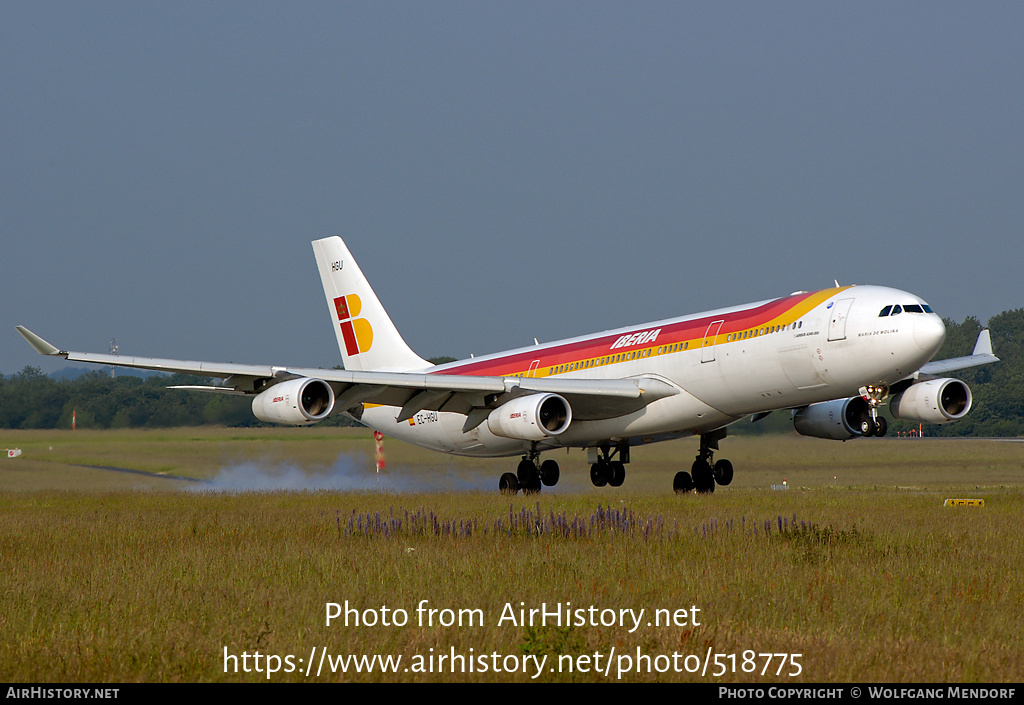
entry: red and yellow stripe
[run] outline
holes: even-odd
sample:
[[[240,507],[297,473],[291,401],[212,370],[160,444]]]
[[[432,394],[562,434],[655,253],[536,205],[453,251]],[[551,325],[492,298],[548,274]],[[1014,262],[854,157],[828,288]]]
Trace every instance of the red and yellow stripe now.
[[[754,307],[721,314],[711,314],[684,321],[651,323],[632,329],[573,342],[520,352],[498,358],[465,362],[453,367],[447,367],[438,373],[463,375],[545,377],[636,359],[747,339],[775,332],[795,323],[815,307],[849,287],[840,287],[783,297]],[[658,330],[656,338],[645,342],[643,335],[636,344],[611,347],[628,335]],[[723,321],[716,334],[709,331],[709,325]]]

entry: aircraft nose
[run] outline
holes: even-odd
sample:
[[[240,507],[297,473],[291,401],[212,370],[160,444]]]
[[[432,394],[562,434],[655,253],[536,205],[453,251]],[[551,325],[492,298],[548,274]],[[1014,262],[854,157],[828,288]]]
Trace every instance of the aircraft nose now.
[[[944,341],[946,333],[944,325],[940,317],[935,314],[927,314],[918,317],[914,324],[913,333],[915,342],[922,350],[932,354],[937,353]]]

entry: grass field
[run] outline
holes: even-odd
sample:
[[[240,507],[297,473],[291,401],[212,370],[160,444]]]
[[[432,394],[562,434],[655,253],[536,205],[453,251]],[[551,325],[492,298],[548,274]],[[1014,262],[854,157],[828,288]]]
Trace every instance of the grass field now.
[[[496,493],[497,477],[515,461],[450,458],[386,440],[388,470],[376,477],[370,432],[338,429],[189,429],[161,431],[3,432],[3,443],[24,453],[0,464],[0,677],[8,681],[258,681],[254,655],[280,657],[273,681],[529,681],[545,655],[539,681],[572,681],[827,682],[1022,681],[1024,674],[1024,445],[1014,442],[887,439],[842,443],[791,437],[726,439],[720,452],[737,467],[734,484],[709,496],[675,496],[670,490],[673,473],[689,466],[697,447],[694,439],[635,449],[624,487],[594,489],[581,451],[558,454],[563,480],[538,495],[507,498]],[[515,611],[567,603],[576,609],[645,611],[638,625],[532,626],[500,619],[509,604]],[[329,659],[316,677],[323,648],[327,655],[401,655],[398,673],[331,671]],[[408,615],[405,626],[325,624],[325,604],[347,602],[365,618]],[[655,625],[656,610],[686,610],[686,624]],[[985,507],[943,508],[946,497],[983,497]],[[417,605],[436,609],[433,626],[419,626]],[[223,491],[238,488],[309,487],[310,491]],[[439,655],[467,657],[455,672]],[[441,626],[461,611],[465,623]],[[785,480],[789,491],[770,490]]]

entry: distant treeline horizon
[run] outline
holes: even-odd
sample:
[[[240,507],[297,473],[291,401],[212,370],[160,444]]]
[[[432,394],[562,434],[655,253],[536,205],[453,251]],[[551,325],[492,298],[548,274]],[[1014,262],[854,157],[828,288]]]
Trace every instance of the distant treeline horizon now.
[[[71,428],[73,417],[77,428],[157,428],[211,425],[234,427],[268,426],[253,416],[249,397],[166,389],[172,385],[206,384],[208,379],[187,375],[152,374],[146,378],[130,373],[112,377],[109,368],[101,367],[79,374],[69,367],[47,376],[38,367],[28,366],[11,375],[0,374],[0,429],[48,429]],[[974,398],[972,410],[964,419],[950,424],[925,426],[925,436],[1024,437],[1024,308],[999,313],[988,321],[994,352],[1001,362],[950,374],[969,384]],[[947,336],[936,360],[970,355],[983,325],[973,316],[959,323],[946,319]],[[728,427],[731,434],[792,432],[789,412],[778,412],[755,424],[743,421]],[[318,426],[351,426],[356,424],[338,411]],[[893,420],[889,433],[906,433],[918,425]],[[430,359],[436,363],[454,360],[447,356]]]

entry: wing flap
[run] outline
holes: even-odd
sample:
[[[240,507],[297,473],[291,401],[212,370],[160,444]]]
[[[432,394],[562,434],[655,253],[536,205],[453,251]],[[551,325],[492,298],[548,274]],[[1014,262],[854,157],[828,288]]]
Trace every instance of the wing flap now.
[[[138,357],[91,353],[66,352],[61,354],[71,361],[144,369],[172,373],[181,373],[214,378],[225,378],[234,376],[256,378],[271,378],[282,369],[268,366],[221,363]]]

